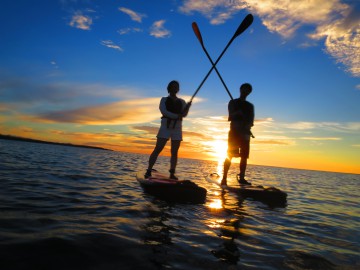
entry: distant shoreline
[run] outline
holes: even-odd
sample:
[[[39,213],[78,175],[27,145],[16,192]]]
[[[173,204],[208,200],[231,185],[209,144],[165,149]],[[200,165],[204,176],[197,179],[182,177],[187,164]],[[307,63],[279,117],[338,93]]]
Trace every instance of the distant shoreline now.
[[[61,143],[45,141],[34,139],[20,137],[9,135],[4,135],[0,134],[0,139],[7,140],[20,141],[38,143],[47,144],[58,145],[74,147],[85,148],[95,149],[109,151],[113,151],[110,149],[108,149],[100,147],[83,145],[79,145],[68,143]]]

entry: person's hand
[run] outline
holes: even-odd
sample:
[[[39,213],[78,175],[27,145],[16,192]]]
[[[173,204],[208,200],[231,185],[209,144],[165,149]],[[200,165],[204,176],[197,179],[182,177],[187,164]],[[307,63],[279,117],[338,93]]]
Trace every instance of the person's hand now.
[[[178,120],[182,120],[183,116],[182,114],[178,114]]]
[[[189,110],[192,103],[191,101],[187,103],[184,110],[182,115],[185,116],[187,115]]]

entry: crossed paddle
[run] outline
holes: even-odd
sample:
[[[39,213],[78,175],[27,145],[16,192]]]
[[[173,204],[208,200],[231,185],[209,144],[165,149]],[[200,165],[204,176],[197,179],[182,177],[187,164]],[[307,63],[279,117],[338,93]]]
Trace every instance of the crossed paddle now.
[[[199,28],[195,22],[192,23],[192,27],[194,32],[198,39],[204,51],[212,65],[211,69],[208,72],[200,84],[191,98],[190,101],[191,102],[198,92],[214,68],[216,72],[221,81],[230,97],[233,101],[233,98],[217,68],[216,69],[216,64],[219,62],[223,55],[234,40],[237,37],[242,33],[252,24],[253,20],[253,16],[250,14],[248,14],[241,23],[232,37],[222,52],[214,63],[212,59],[206,49],[204,45],[202,37]]]

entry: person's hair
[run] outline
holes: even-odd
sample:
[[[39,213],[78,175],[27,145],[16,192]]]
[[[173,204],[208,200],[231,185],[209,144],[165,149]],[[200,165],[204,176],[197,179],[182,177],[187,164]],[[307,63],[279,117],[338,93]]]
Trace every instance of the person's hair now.
[[[252,91],[252,87],[250,83],[245,83],[240,86],[240,90],[246,90],[247,94],[250,94]]]
[[[175,84],[177,84],[179,87],[179,82],[175,80],[173,80],[168,84],[167,89],[168,93],[170,88],[170,87]]]

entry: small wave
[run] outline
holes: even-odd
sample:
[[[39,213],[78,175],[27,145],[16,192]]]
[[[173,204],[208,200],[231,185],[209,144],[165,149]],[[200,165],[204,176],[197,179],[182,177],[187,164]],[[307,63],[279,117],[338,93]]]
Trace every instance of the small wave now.
[[[38,240],[4,245],[0,243],[0,269],[10,269],[14,270],[31,269],[46,269],[61,270],[66,269],[70,270],[77,269],[157,269],[142,258],[150,257],[152,253],[150,249],[144,249],[143,245],[125,238],[103,233],[91,234],[76,235],[72,237],[62,238],[50,238]]]
[[[286,255],[285,262],[284,264],[291,269],[301,269],[316,270],[323,269],[330,270],[334,270],[336,269],[336,265],[324,258],[318,255],[311,254],[300,251],[288,251]]]

